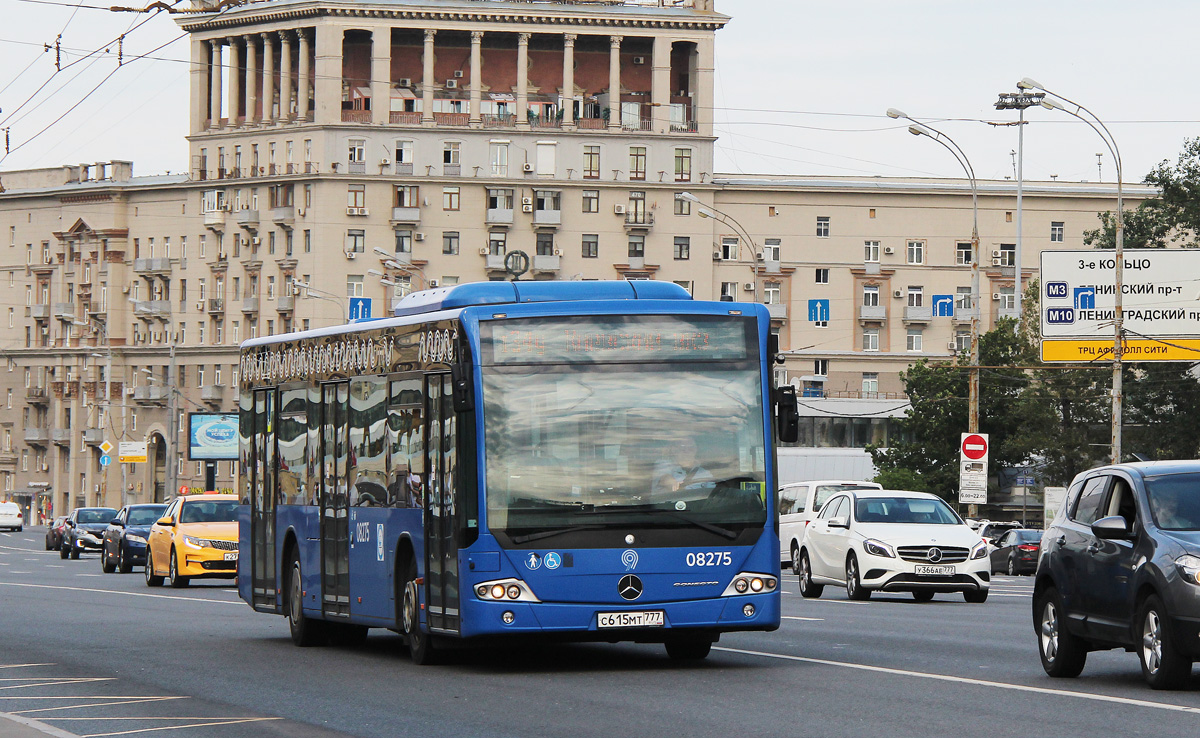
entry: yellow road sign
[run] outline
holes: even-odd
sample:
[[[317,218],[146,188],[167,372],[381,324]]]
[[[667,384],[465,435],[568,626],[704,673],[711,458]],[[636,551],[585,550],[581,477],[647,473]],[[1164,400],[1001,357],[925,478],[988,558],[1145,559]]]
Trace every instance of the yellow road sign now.
[[[1159,340],[1136,339],[1124,341],[1122,361],[1200,361],[1200,339],[1163,339]],[[1042,361],[1079,363],[1093,361],[1112,361],[1114,343],[1113,339],[1043,339],[1041,343]]]

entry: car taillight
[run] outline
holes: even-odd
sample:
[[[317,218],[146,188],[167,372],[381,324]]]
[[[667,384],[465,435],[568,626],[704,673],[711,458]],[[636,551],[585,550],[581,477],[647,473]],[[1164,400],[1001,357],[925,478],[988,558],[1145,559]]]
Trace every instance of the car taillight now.
[[[1028,551],[1037,551],[1040,546],[1033,544],[1022,544],[1017,546],[1017,550]]]

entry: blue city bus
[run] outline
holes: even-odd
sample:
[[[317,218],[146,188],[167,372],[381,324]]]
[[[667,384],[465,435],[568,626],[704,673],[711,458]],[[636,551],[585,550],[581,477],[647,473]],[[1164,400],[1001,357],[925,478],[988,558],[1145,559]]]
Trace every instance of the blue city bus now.
[[[285,615],[296,645],[358,642],[372,626],[402,633],[415,663],[431,663],[443,649],[520,638],[664,643],[671,658],[703,659],[722,632],[777,629],[780,611],[774,439],[795,433],[795,394],[787,387],[773,391],[771,370],[777,350],[764,305],[695,301],[678,285],[656,281],[564,282],[519,281],[475,283],[412,293],[397,302],[394,317],[247,341],[240,347],[239,490],[241,497],[239,593],[255,610]]]

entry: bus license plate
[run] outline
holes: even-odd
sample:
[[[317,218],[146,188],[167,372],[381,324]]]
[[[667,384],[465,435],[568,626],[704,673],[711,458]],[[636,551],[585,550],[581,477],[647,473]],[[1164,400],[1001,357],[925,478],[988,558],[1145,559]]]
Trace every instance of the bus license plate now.
[[[238,552],[230,552],[224,554],[224,561],[237,561],[239,556]]]
[[[951,576],[955,574],[955,566],[947,565],[936,566],[932,565],[917,565],[915,568],[915,574],[919,575],[942,576]]]
[[[635,612],[618,612],[598,613],[598,628],[661,627],[665,625],[665,611],[637,611]]]

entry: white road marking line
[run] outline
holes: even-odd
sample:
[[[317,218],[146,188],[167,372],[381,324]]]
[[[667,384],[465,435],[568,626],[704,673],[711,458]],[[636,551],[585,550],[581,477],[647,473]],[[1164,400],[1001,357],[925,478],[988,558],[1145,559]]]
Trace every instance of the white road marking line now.
[[[197,727],[209,727],[221,725],[227,725],[280,720],[284,718],[278,717],[265,717],[263,718],[250,718],[213,722],[197,723],[188,725],[172,726],[165,726],[159,727],[116,732],[83,735],[78,738],[102,738],[106,736],[111,736],[126,735],[166,730],[173,730]]]
[[[108,696],[86,695],[50,696],[6,696],[0,695],[0,700],[60,700],[83,699],[91,699],[122,700],[131,699],[131,695]],[[175,699],[178,697],[163,697],[160,699]]]
[[[241,600],[218,600],[200,597],[189,597],[140,593],[110,590],[61,586],[32,584],[8,582],[0,582],[0,586],[5,586],[63,590],[75,592],[88,592],[136,597],[163,599],[190,602],[204,602],[216,604],[224,604],[245,606]]]
[[[976,679],[958,676],[915,671],[893,668],[765,652],[714,646],[712,650],[837,667],[901,676],[915,677],[934,680],[1031,693],[1067,697],[1074,697],[1082,699],[1189,713],[1200,713],[1200,707],[1196,707],[1068,690],[1055,689]]]
[[[185,699],[191,698],[186,696],[165,696],[161,697],[151,697],[131,699],[124,699],[119,701],[76,705],[68,705],[15,711],[11,714],[26,714],[97,707],[104,707],[128,704],[138,704],[152,702]],[[78,699],[91,699],[93,698],[81,695]]]
[[[87,683],[103,681],[115,681],[115,678],[77,678],[68,680],[54,681],[49,682],[45,681],[39,681],[35,683],[5,686],[0,686],[0,690],[20,689],[30,687],[57,686],[80,683]]]
[[[49,666],[56,665],[51,663],[31,663],[27,664],[0,664],[0,669],[33,667],[44,666]]]
[[[815,618],[784,615],[780,617],[783,619],[803,621],[824,621],[824,618]]]
[[[46,566],[49,568],[65,568],[65,565],[58,565],[50,564]]]
[[[113,721],[122,720],[194,720],[198,721],[211,720],[238,720],[253,721],[272,720],[283,719],[279,717],[265,718],[230,718],[211,716],[199,716],[183,717],[161,716],[155,717],[143,716],[131,717],[127,716],[109,717],[93,717],[52,717],[44,718],[45,720],[64,721],[74,721],[107,720]]]
[[[22,571],[14,571],[16,570],[8,572],[11,574],[22,574],[22,575],[26,574],[30,574],[32,572]]]
[[[93,574],[79,573],[75,575],[81,577],[102,577],[106,575],[102,574]]]

